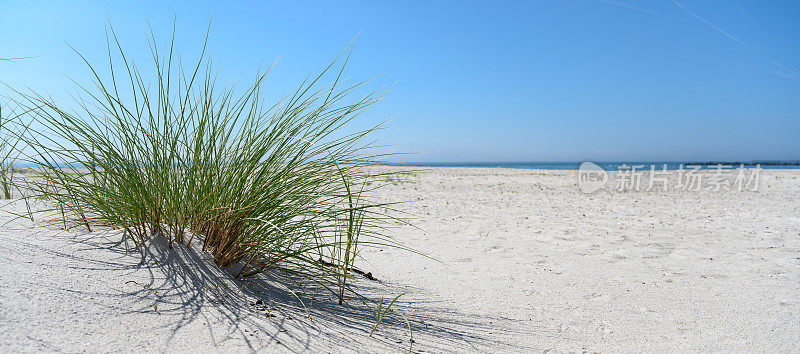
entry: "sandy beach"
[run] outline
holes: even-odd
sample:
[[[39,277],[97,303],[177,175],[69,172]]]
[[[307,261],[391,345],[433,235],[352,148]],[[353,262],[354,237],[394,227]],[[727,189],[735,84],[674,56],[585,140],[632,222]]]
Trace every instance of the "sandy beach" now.
[[[800,1],[594,1],[210,2],[37,2],[10,0],[0,6],[0,281],[0,354],[52,352],[151,353],[629,353],[800,353],[800,63]]]
[[[414,352],[641,351],[797,351],[800,346],[800,170],[763,170],[758,191],[644,191],[580,193],[575,171],[522,170],[491,168],[422,168],[407,179],[382,188],[377,196],[388,201],[407,200],[397,207],[412,218],[413,226],[396,224],[389,234],[401,244],[424,252],[428,258],[391,248],[365,250],[359,268],[372,273],[380,282],[363,279],[357,281],[368,297],[405,295],[393,306],[411,322]],[[273,273],[258,281],[240,282],[214,266],[202,252],[182,247],[168,249],[162,240],[154,240],[144,254],[114,231],[61,230],[3,213],[0,220],[0,346],[6,351],[154,351],[401,352],[409,349],[410,339],[406,321],[398,315],[388,319],[369,337],[375,321],[367,310],[340,308],[332,296],[301,292],[289,279]],[[24,214],[24,203],[11,201],[2,210]]]

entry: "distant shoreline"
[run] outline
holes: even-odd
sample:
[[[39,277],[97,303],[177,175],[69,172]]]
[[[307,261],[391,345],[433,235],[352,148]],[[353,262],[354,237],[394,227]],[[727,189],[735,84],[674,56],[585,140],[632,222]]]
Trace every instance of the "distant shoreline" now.
[[[692,161],[637,161],[603,162],[591,161],[607,170],[611,171],[630,168],[630,166],[636,166],[637,170],[650,170],[652,166],[661,171],[665,166],[667,170],[679,170],[681,166],[685,169],[689,166],[698,166],[702,169],[715,169],[719,166],[728,169],[742,167],[746,168],[781,169],[800,169],[800,161],[796,160],[777,161],[773,160],[757,161],[708,161],[704,162]],[[388,162],[383,165],[394,166],[419,167],[460,167],[493,168],[530,169],[553,170],[578,170],[582,162],[393,162]]]

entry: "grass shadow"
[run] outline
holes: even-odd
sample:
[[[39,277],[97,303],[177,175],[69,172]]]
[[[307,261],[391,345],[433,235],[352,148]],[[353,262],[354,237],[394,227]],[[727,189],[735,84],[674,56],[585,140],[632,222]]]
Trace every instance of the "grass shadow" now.
[[[28,242],[25,238],[5,241],[24,243],[35,256],[29,258],[40,266],[47,266],[50,259],[61,258],[60,264],[76,272],[95,272],[115,278],[110,287],[75,289],[66,285],[59,291],[67,291],[88,299],[118,299],[115,310],[123,315],[160,316],[161,320],[148,322],[151,326],[140,330],[169,334],[163,341],[168,346],[184,339],[177,335],[182,328],[200,323],[206,327],[212,344],[219,346],[234,342],[251,350],[270,348],[292,351],[349,350],[353,351],[374,350],[406,351],[411,346],[408,325],[413,332],[413,352],[465,350],[517,349],[491,332],[498,330],[492,324],[505,319],[498,318],[475,318],[441,301],[423,295],[423,289],[414,289],[399,299],[392,309],[406,317],[395,315],[386,318],[374,335],[368,336],[375,323],[374,304],[363,303],[351,293],[346,300],[352,307],[338,305],[336,297],[321,286],[310,282],[301,283],[280,272],[266,272],[253,279],[242,280],[233,278],[229,269],[223,269],[214,264],[210,254],[179,244],[170,248],[165,238],[155,237],[144,249],[138,248],[119,231],[62,231],[50,226],[40,226],[30,237],[43,238],[58,238],[68,243],[67,247],[51,247],[45,242]],[[401,284],[381,283],[365,279],[353,279],[361,295],[376,300],[382,295],[407,291]],[[520,332],[507,332],[507,336],[526,335]]]

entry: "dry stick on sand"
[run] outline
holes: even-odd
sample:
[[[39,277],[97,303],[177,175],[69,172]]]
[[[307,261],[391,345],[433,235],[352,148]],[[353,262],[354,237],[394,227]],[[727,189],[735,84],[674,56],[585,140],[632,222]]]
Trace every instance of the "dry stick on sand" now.
[[[379,281],[378,279],[373,276],[371,272],[365,272],[359,269],[352,267],[350,267],[345,270],[350,271],[359,274],[370,280],[375,281]],[[342,266],[334,263],[327,262],[321,258],[317,261],[321,264],[325,266],[332,267],[342,268]]]

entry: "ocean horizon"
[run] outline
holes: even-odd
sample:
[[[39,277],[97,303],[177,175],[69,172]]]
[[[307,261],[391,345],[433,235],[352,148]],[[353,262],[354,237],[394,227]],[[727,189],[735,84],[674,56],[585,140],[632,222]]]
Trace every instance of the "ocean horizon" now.
[[[638,170],[644,169],[649,170],[653,165],[657,169],[677,170],[682,167],[686,169],[698,166],[702,169],[715,169],[720,165],[724,168],[755,168],[759,167],[765,169],[800,169],[800,160],[766,160],[762,161],[637,161],[622,161],[618,162],[600,161],[590,161],[608,171],[617,171],[621,169],[630,169],[630,166],[636,166]],[[467,167],[490,168],[533,169],[550,170],[578,170],[584,161],[544,162],[487,162],[404,162],[386,163],[387,165],[417,167]]]

